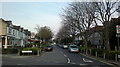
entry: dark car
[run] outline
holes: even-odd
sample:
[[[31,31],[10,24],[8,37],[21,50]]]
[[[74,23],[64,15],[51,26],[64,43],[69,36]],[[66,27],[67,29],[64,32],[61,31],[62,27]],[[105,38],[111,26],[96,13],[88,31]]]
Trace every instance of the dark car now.
[[[47,51],[52,51],[53,49],[53,45],[47,45],[45,49]]]

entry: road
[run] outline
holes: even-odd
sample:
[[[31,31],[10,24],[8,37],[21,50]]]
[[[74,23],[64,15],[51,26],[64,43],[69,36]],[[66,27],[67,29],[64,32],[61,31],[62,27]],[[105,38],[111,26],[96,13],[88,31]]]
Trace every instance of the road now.
[[[96,60],[91,59],[82,55],[79,53],[69,53],[67,49],[63,49],[57,46],[54,46],[54,50],[52,51],[43,53],[43,55],[39,56],[19,56],[14,54],[10,55],[3,55],[2,59],[2,63],[3,67],[5,66],[14,65],[21,66],[21,65],[26,67],[26,65],[30,65],[34,67],[38,67],[37,66],[39,67],[41,65],[45,66],[48,65],[53,65],[52,67],[57,65],[58,66],[62,65],[68,67],[68,65],[71,66],[80,67],[78,66],[82,67],[80,66],[86,67],[90,66],[95,67],[110,67],[109,65],[102,63]]]

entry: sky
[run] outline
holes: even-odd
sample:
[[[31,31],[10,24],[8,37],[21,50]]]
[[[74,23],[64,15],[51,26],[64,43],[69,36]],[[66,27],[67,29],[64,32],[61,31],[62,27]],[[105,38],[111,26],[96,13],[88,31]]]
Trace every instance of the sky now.
[[[1,10],[0,11],[0,18],[2,18],[6,20],[11,20],[13,24],[13,25],[17,25],[25,28],[26,29],[27,29],[32,32],[35,32],[36,34],[36,30],[35,29],[38,24],[41,27],[45,26],[49,26],[53,32],[54,33],[56,34],[59,30],[59,29],[61,26],[61,20],[60,15],[63,11],[62,9],[67,7],[69,2],[75,1],[73,0],[28,0],[30,1],[26,0],[0,0],[3,2],[0,2],[0,9],[3,9]],[[80,0],[83,1],[87,1],[85,0]]]
[[[7,20],[11,20],[13,24],[13,25],[17,25],[25,28],[26,29],[27,29],[33,32],[36,32],[35,28],[38,24],[41,27],[45,26],[49,26],[53,32],[54,33],[58,32],[59,28],[60,28],[61,24],[60,14],[62,13],[62,9],[66,7],[69,4],[66,2],[2,2],[2,12],[1,11],[0,13],[2,13],[2,17],[3,19]]]

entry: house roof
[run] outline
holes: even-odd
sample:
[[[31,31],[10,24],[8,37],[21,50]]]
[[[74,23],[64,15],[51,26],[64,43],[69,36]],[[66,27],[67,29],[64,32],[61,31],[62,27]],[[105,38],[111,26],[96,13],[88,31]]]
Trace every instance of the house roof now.
[[[103,26],[96,26],[92,28],[88,31],[91,33],[98,32],[102,32],[103,30]]]
[[[20,32],[24,31],[24,33],[30,36],[31,34],[30,30],[29,32],[28,29],[24,29],[23,27],[19,26],[13,25],[11,20],[5,20],[1,18],[0,19],[0,20],[8,24],[7,25],[7,26],[17,30],[22,31]]]
[[[20,30],[20,26],[13,25],[13,29]]]
[[[29,32],[28,29],[24,29],[24,33],[30,36],[31,34],[30,30]]]

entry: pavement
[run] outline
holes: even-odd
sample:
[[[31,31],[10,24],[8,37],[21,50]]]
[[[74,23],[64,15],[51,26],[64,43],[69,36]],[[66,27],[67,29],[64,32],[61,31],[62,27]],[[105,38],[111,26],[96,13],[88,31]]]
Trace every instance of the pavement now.
[[[109,60],[98,57],[93,56],[88,54],[82,53],[80,54],[87,57],[88,57],[92,59],[97,60],[101,62],[115,67],[119,67],[119,62],[113,61],[114,60]]]

